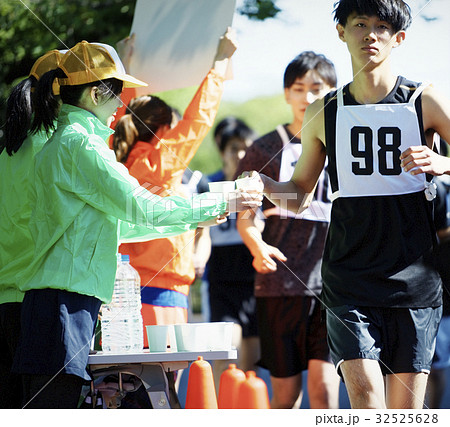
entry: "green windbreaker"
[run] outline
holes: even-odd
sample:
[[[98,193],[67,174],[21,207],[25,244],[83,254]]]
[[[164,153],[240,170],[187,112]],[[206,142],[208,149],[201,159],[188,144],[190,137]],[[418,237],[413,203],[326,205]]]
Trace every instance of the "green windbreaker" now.
[[[116,161],[115,155],[105,141],[112,131],[105,126],[90,112],[64,103],[61,108],[55,133],[36,157],[34,178],[31,196],[33,209],[29,226],[35,245],[33,261],[20,279],[20,290],[25,291],[32,289],[49,288],[62,289],[99,298],[103,302],[107,303],[111,300],[116,269],[116,255],[119,242],[144,240],[175,235],[197,227],[198,223],[209,220],[227,211],[227,203],[208,193],[194,197],[190,200],[179,197],[162,198],[149,192],[134,178],[130,176],[126,167]]]
[[[24,294],[17,289],[17,275],[27,267],[31,261],[33,254],[33,244],[28,227],[31,211],[29,199],[30,176],[33,170],[34,157],[42,148],[48,138],[44,132],[27,137],[19,150],[10,157],[5,150],[0,154],[0,169],[1,173],[0,184],[0,303],[22,302]]]

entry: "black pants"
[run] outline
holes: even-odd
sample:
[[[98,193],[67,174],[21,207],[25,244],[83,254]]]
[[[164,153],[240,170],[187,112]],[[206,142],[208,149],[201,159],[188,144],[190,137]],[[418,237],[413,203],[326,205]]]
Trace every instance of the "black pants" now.
[[[22,400],[22,383],[20,375],[11,373],[11,369],[20,334],[21,303],[4,303],[0,305],[0,409],[16,409],[21,408]]]
[[[46,375],[23,375],[24,396],[23,407],[26,409],[77,409],[82,387],[85,381],[80,377],[68,374],[60,374],[54,377]]]

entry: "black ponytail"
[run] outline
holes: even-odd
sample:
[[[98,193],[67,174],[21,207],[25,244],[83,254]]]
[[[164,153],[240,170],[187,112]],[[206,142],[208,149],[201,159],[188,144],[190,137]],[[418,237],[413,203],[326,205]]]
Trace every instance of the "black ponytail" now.
[[[55,69],[47,72],[40,78],[33,96],[34,118],[31,127],[31,132],[35,133],[43,129],[48,134],[55,129],[55,122],[57,118],[60,104],[58,96],[53,94],[52,86],[55,79],[59,77],[66,77],[63,71],[59,69]]]
[[[7,153],[10,157],[19,150],[27,136],[31,125],[33,114],[33,109],[31,95],[31,89],[36,85],[36,81],[35,77],[31,76],[25,79],[13,88],[7,100],[5,128],[5,136],[0,142],[0,155],[5,148]]]

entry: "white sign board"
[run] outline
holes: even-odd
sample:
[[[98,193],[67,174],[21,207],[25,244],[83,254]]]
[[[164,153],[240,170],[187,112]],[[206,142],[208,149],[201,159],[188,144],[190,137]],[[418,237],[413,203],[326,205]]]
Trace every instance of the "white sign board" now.
[[[131,32],[135,34],[135,44],[128,72],[139,79],[149,83],[149,87],[137,89],[137,94],[153,93],[180,88],[199,85],[210,69],[215,55],[219,39],[232,24],[236,0],[137,0]]]

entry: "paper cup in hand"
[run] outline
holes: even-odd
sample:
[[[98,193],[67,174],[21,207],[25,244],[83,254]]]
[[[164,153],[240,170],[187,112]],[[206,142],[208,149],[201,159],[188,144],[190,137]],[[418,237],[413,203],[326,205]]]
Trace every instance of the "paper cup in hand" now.
[[[246,176],[248,177],[240,178],[235,181],[237,189],[243,191],[247,192],[249,191],[262,192],[263,190],[263,186],[259,178]]]
[[[220,181],[216,182],[211,182],[207,185],[209,185],[209,189],[211,193],[218,193],[227,194],[235,190],[235,181]]]

